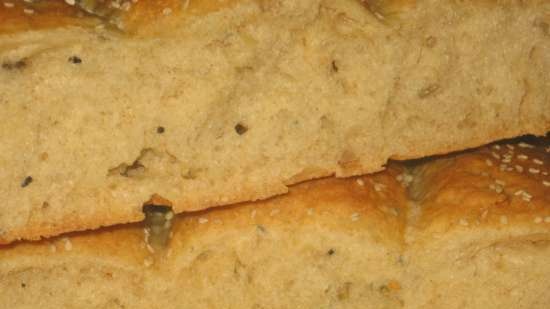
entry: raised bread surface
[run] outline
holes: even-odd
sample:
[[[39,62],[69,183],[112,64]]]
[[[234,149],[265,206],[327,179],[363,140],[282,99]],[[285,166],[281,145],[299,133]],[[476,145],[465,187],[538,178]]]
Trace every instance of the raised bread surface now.
[[[5,21],[0,39],[0,192],[4,202],[0,206],[0,244],[142,219],[141,207],[155,195],[179,213],[285,193],[289,184],[326,175],[348,176],[381,170],[388,158],[412,158],[476,146],[493,140],[525,133],[543,134],[550,129],[549,78],[548,1],[337,1],[242,1],[216,5],[211,2],[141,1],[125,10],[94,8],[91,15],[57,2],[44,2],[30,13],[27,2],[0,9]]]
[[[21,242],[0,248],[0,302],[11,308],[34,308],[39,302],[45,308],[382,308],[546,308],[550,298],[546,292],[550,287],[550,268],[547,262],[550,257],[550,147],[522,148],[516,143],[504,143],[475,151],[430,161],[410,169],[393,164],[384,172],[358,178],[317,180],[290,187],[290,194],[265,201],[219,208],[175,217],[173,221],[173,235],[166,248],[152,253],[148,251],[142,226],[136,224],[67,235],[37,242]]]
[[[143,227],[136,224],[81,233],[35,242],[8,245],[0,249],[0,303],[11,308],[34,308],[39,301],[47,308],[326,308],[395,308],[401,306],[398,263],[404,242],[403,232],[406,215],[405,188],[395,179],[403,170],[396,167],[375,176],[352,179],[326,179],[301,184],[291,188],[289,194],[266,201],[225,207],[176,217],[173,221],[173,235],[166,250],[150,253],[145,242]],[[375,185],[384,189],[376,192]],[[370,305],[364,303],[368,298]]]

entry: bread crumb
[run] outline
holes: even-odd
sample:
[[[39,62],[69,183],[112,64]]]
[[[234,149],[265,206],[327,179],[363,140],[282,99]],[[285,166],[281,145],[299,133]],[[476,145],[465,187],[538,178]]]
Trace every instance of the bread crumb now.
[[[364,186],[364,181],[361,179],[359,177],[356,181],[358,185],[363,186]]]
[[[351,220],[354,221],[360,220],[359,219],[360,215],[357,213],[353,213],[351,216]]]
[[[205,218],[202,217],[198,219],[199,224],[204,224],[208,222],[209,220],[206,218]]]

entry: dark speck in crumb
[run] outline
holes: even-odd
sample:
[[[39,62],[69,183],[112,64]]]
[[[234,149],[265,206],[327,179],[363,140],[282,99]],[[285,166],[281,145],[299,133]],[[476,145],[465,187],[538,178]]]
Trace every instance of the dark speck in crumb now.
[[[22,59],[15,62],[9,62],[9,61],[2,63],[2,68],[8,70],[23,69],[27,64],[25,60],[23,59]]]
[[[335,250],[333,249],[329,249],[327,253],[330,257],[331,256],[335,253]]]
[[[331,63],[331,67],[332,71],[336,73],[337,71],[338,73],[339,69],[337,65],[335,60],[334,59]]]
[[[235,130],[237,134],[242,135],[248,131],[248,127],[247,127],[244,125],[240,123],[237,123],[235,126]]]
[[[80,57],[76,56],[72,56],[70,57],[69,57],[68,61],[74,64],[78,64],[82,63],[82,59]]]
[[[163,134],[165,132],[165,128],[163,126],[159,126],[158,128],[157,126],[156,132],[159,134]]]
[[[26,187],[33,182],[33,178],[31,176],[27,176],[23,181],[21,184],[21,187],[24,188]]]
[[[25,283],[21,283],[21,286],[22,288],[26,288],[26,284]]]

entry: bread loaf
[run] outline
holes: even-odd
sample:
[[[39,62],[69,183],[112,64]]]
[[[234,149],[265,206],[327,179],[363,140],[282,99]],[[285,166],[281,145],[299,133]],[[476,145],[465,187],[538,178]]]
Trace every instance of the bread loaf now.
[[[4,201],[0,206],[0,244],[143,219],[142,205],[159,203],[171,206],[177,213],[273,196],[287,192],[287,185],[322,176],[350,176],[382,170],[388,159],[415,158],[473,147],[498,139],[527,133],[544,134],[550,129],[549,89],[550,43],[548,39],[549,1],[334,1],[306,0],[172,1],[76,1],[76,7],[61,1],[9,2],[0,7],[0,162],[0,194]]]
[[[550,298],[546,292],[550,287],[550,268],[547,262],[550,257],[550,143],[545,147],[527,148],[530,144],[504,143],[474,151],[408,166],[392,163],[387,170],[373,175],[344,179],[329,178],[304,183],[291,187],[289,194],[260,202],[242,204],[177,216],[172,219],[172,236],[165,247],[153,248],[142,224],[133,224],[71,234],[37,242],[23,242],[0,247],[0,303],[8,308],[204,308],[547,308]]]

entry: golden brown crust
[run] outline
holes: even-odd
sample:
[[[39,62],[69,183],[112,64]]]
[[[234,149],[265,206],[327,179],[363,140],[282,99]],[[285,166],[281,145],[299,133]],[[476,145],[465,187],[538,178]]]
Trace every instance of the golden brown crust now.
[[[473,152],[469,151],[447,159],[442,159],[438,162],[430,162],[417,168],[414,173],[417,180],[412,187],[412,193],[419,205],[420,214],[412,224],[431,238],[439,233],[449,233],[454,230],[474,229],[481,228],[502,229],[509,224],[517,228],[523,225],[526,229],[547,231],[550,226],[546,223],[550,221],[550,159],[548,138],[532,143],[511,141],[496,143]]]

